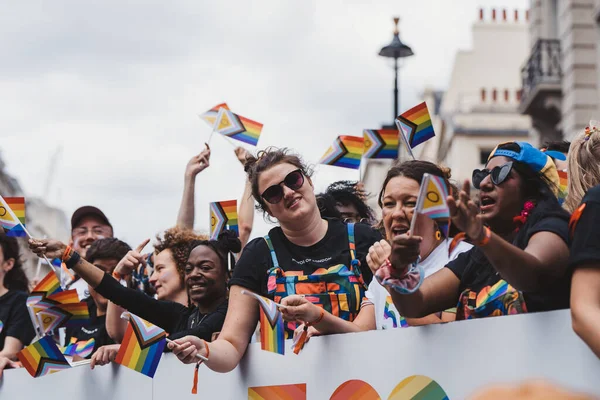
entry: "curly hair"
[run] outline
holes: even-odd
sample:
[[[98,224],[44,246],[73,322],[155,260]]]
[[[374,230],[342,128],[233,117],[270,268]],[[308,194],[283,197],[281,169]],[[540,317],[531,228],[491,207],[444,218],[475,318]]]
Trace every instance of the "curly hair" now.
[[[101,260],[110,259],[121,260],[132,248],[126,243],[116,238],[105,238],[94,241],[86,252],[86,259],[88,262],[93,264],[97,260]]]
[[[12,258],[14,262],[13,268],[7,272],[4,278],[4,286],[9,290],[13,290],[28,291],[29,282],[23,269],[20,257],[19,246],[17,240],[13,237],[8,237],[3,230],[0,229],[0,245],[3,255],[5,261]]]
[[[202,234],[198,234],[191,230],[177,227],[173,227],[165,231],[162,236],[158,235],[156,236],[157,241],[154,245],[156,255],[165,250],[170,250],[172,255],[173,261],[175,261],[177,270],[183,282],[185,271],[185,267],[191,251],[195,246],[195,242],[209,240],[209,236]]]
[[[600,183],[600,133],[596,130],[592,130],[588,135],[584,130],[573,140],[568,155],[568,193],[564,205],[569,212],[573,212],[580,204],[587,191]]]
[[[336,203],[340,203],[344,206],[354,206],[359,214],[360,219],[366,219],[369,224],[374,222],[375,218],[373,211],[364,201],[368,196],[369,194],[359,188],[357,181],[349,181],[337,181],[328,186],[325,192],[325,194],[331,195]]]
[[[299,155],[291,153],[289,149],[285,148],[268,147],[258,153],[257,157],[251,156],[247,156],[244,168],[251,184],[252,192],[253,196],[257,203],[257,209],[266,213],[267,206],[259,191],[259,178],[261,173],[276,165],[284,163],[293,165],[302,171],[305,176],[309,178],[312,176],[312,169],[308,167]]]

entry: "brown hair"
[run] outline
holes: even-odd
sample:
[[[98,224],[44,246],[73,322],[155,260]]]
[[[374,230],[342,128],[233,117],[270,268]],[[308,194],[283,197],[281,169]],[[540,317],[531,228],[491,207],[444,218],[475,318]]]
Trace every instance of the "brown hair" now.
[[[19,246],[16,238],[6,236],[5,232],[0,229],[0,245],[5,261],[12,258],[14,261],[13,268],[7,272],[4,278],[4,286],[9,290],[29,291],[29,282],[25,274],[20,257]]]
[[[195,246],[195,242],[200,240],[203,241],[209,239],[208,235],[198,234],[191,230],[177,227],[166,230],[161,237],[157,235],[157,241],[154,245],[155,251],[155,255],[167,249],[171,251],[173,260],[175,261],[177,270],[183,282],[185,272],[185,266],[188,260],[190,252]]]
[[[568,155],[568,191],[564,206],[569,212],[573,212],[579,205],[588,189],[599,184],[600,184],[600,132],[591,127],[591,132],[588,136],[584,130],[576,139],[572,141]]]
[[[252,194],[257,203],[257,209],[266,212],[267,206],[265,202],[262,198],[259,192],[259,178],[261,173],[276,165],[284,163],[293,165],[300,169],[305,176],[310,178],[313,171],[304,162],[299,155],[292,153],[286,148],[269,147],[264,150],[260,151],[256,157],[250,155],[246,157],[246,162],[244,168],[247,174],[252,190]]]

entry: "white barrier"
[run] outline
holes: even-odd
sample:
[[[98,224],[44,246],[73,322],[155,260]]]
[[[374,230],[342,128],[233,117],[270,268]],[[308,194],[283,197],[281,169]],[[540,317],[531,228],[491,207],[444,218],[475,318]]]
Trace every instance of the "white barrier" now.
[[[24,369],[6,371],[0,385],[0,400],[43,399],[84,399],[89,400],[130,399],[248,399],[248,387],[296,384],[306,384],[306,399],[328,399],[343,382],[353,379],[367,381],[384,400],[404,378],[414,375],[425,375],[436,381],[445,391],[450,399],[463,399],[477,389],[491,383],[515,383],[534,378],[543,378],[563,387],[600,395],[600,362],[572,331],[569,310],[493,318],[440,325],[312,338],[303,351],[297,356],[290,351],[291,341],[286,342],[286,356],[260,351],[260,344],[252,344],[241,365],[229,374],[216,373],[200,366],[198,395],[190,394],[194,367],[182,364],[169,353],[164,356],[153,380],[126,368],[114,365],[99,367],[92,372],[87,365],[36,379],[31,378]]]

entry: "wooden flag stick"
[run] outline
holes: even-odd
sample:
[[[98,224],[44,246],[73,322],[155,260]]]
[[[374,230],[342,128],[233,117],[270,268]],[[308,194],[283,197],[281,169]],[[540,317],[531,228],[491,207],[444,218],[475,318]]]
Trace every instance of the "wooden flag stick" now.
[[[209,361],[209,359],[197,353],[195,357],[205,362]],[[166,340],[169,343],[173,343],[175,342],[169,339],[167,337]],[[176,345],[178,344],[176,343],[175,343]]]

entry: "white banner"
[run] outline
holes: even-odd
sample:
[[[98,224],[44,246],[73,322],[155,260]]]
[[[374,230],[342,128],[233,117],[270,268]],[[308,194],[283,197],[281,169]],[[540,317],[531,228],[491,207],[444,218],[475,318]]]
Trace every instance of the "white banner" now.
[[[130,399],[251,399],[268,398],[269,393],[290,392],[290,399],[330,399],[338,387],[351,380],[364,381],[346,384],[340,398],[354,390],[364,390],[367,384],[371,386],[372,395],[363,399],[404,399],[424,387],[439,398],[442,389],[450,399],[462,399],[488,384],[508,383],[515,384],[532,378],[541,378],[569,389],[600,395],[600,362],[572,330],[569,310],[493,318],[421,327],[328,336],[312,338],[303,351],[297,356],[290,349],[292,341],[286,341],[286,356],[263,352],[257,343],[251,345],[240,366],[229,374],[218,374],[201,365],[199,376],[198,395],[191,395],[194,366],[182,364],[169,353],[164,356],[153,380],[124,367],[114,365],[99,367],[92,371],[86,365],[36,379],[31,378],[24,369],[6,371],[0,383],[0,400],[38,399],[84,399],[89,400]],[[411,381],[398,390],[398,384],[414,375],[422,376]],[[277,388],[263,388],[267,386],[281,386]]]

